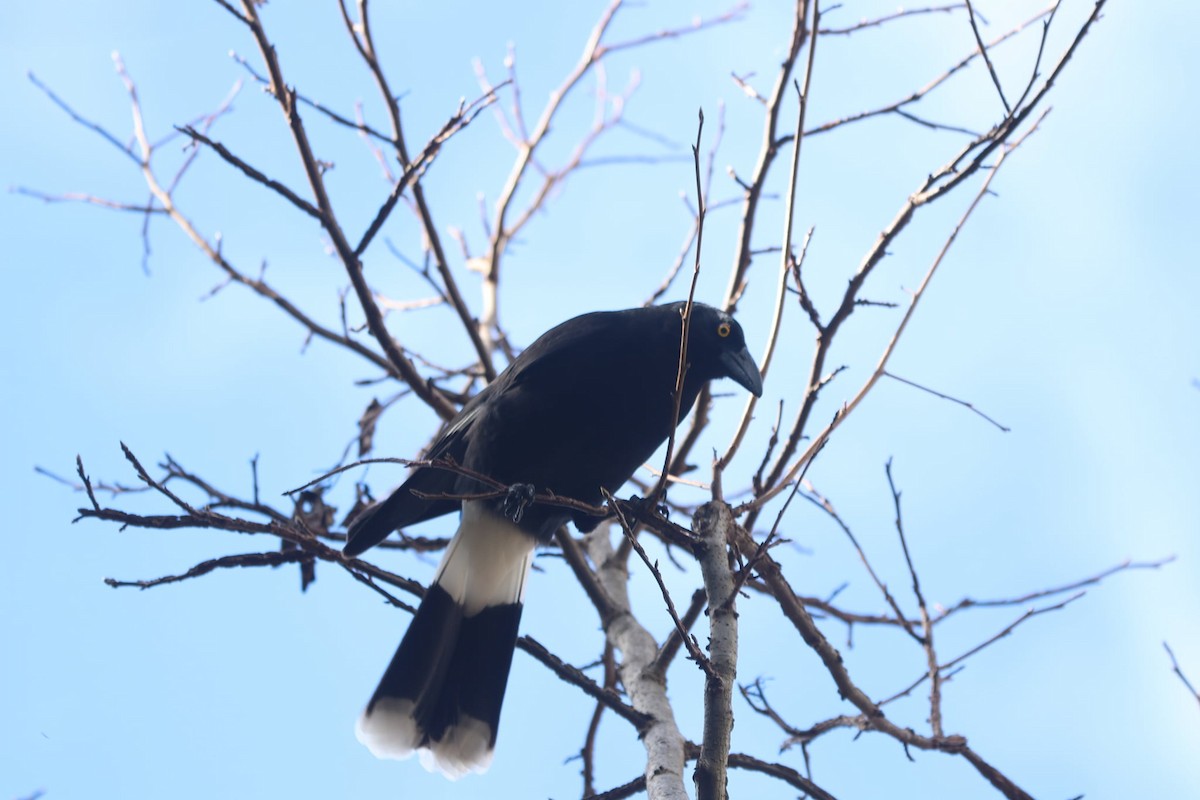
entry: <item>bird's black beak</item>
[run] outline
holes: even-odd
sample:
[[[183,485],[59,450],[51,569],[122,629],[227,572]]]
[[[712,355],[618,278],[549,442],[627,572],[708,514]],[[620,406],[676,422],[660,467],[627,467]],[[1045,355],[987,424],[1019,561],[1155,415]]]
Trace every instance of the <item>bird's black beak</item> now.
[[[763,387],[761,375],[752,357],[744,345],[740,350],[736,351],[729,350],[722,352],[719,358],[727,376],[752,393],[755,397],[761,397]]]

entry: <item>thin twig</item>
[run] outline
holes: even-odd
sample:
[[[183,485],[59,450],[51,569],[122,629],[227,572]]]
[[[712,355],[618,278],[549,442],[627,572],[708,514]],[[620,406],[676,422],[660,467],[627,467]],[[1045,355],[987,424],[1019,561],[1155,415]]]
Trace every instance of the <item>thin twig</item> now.
[[[192,141],[204,144],[214,151],[225,161],[236,168],[252,181],[261,184],[279,194],[299,209],[314,218],[321,219],[321,212],[309,202],[301,197],[284,184],[269,177],[234,154],[222,143],[211,139],[199,131],[189,126],[177,126],[176,130],[190,137]]]
[[[1174,653],[1168,643],[1164,640],[1163,645],[1170,659],[1172,667],[1172,671],[1177,675],[1184,685],[1192,694],[1199,703],[1200,701],[1200,692],[1196,689],[1183,672],[1179,665]]]
[[[1011,116],[1012,108],[1007,100],[986,46],[983,42],[976,20],[976,15],[971,0],[965,0],[970,25],[980,52],[984,60],[1007,114]]]
[[[1137,562],[1127,559],[1107,569],[1086,578],[1066,584],[1025,594],[1010,598],[983,600],[964,598],[941,612],[934,622],[940,622],[956,612],[977,607],[1003,607],[1015,605],[1024,605],[1043,598],[1076,591],[1087,586],[1098,585],[1106,578],[1119,572],[1130,570],[1151,569],[1155,570],[1174,561],[1176,556],[1172,555],[1155,561]]]
[[[77,471],[85,489],[88,497],[92,504],[94,510],[99,511],[100,507],[93,490],[89,476],[85,473],[82,461],[81,456],[77,455],[76,459]]]
[[[706,604],[706,595],[703,589],[698,589],[694,592],[687,609],[681,617],[682,631],[677,627],[673,629],[659,650],[655,663],[655,669],[664,674],[680,648],[690,635],[691,629],[698,619]]]
[[[396,180],[388,197],[379,209],[354,249],[355,255],[361,257],[392,211],[405,190],[422,177],[445,142],[472,122],[484,108],[495,103],[496,96],[493,90],[466,105],[461,104],[457,111],[427,143],[414,161],[405,165],[401,177]],[[447,302],[454,303],[439,286],[440,296]]]
[[[697,196],[697,231],[694,264],[688,295],[681,313],[680,343],[676,377],[672,399],[672,413],[663,468],[658,482],[648,499],[652,504],[665,494],[668,483],[667,477],[672,474],[673,457],[680,414],[684,382],[688,364],[687,360],[688,344],[695,291],[700,271],[704,224],[706,213],[705,200],[701,180],[699,149],[703,130],[704,118],[703,109],[698,111],[698,123],[696,141],[692,148]]]
[[[314,556],[302,550],[292,550],[230,555],[204,561],[190,568],[184,573],[165,576],[149,580],[134,580],[130,581],[105,578],[104,583],[112,588],[135,587],[143,590],[166,584],[174,583],[201,576],[222,568],[268,566],[272,567],[311,560]]]
[[[645,550],[639,542],[629,522],[611,494],[604,490],[605,498],[614,509],[618,521],[627,541],[650,571],[657,583],[678,635],[682,638],[690,657],[706,675],[715,674],[710,660],[701,650],[698,643],[690,633],[679,616],[672,598],[656,562],[652,562]]]
[[[297,92],[296,98],[299,102],[323,114],[333,122],[355,130],[364,136],[368,136],[388,144],[394,144],[393,139],[386,134],[370,126],[363,119],[351,119],[332,110],[320,102],[309,98]],[[270,81],[255,70],[246,59],[234,52],[230,52],[229,56],[246,70],[253,79],[266,88],[270,89]]]
[[[487,381],[493,380],[497,373],[489,352],[482,340],[478,327],[465,302],[454,278],[441,241],[440,230],[435,223],[418,174],[411,182],[412,196],[422,227],[426,244],[433,254],[436,267],[444,285],[445,291],[477,355]],[[401,119],[399,101],[391,89],[383,70],[373,39],[367,0],[357,0],[359,19],[357,23],[352,19],[346,6],[346,0],[339,0],[338,6],[346,29],[354,45],[374,79],[388,114],[392,130],[392,141],[401,164],[407,170],[414,162],[409,153]],[[361,291],[355,275],[362,268],[352,269],[352,260],[344,258],[373,334],[379,335],[374,321],[379,313],[366,292]],[[422,394],[422,400],[430,401]]]
[[[123,143],[115,136],[102,126],[84,117],[77,112],[46,85],[40,81],[34,73],[31,71],[26,73],[28,80],[75,122],[91,130],[117,149],[124,155],[140,165],[140,160],[131,147]]]
[[[894,613],[896,623],[902,626],[907,634],[917,642],[921,642],[921,637],[915,630],[886,585],[879,577],[872,566],[863,548],[850,528],[837,511],[830,500],[815,490],[809,483],[805,494],[801,492],[801,496],[825,512],[839,527],[853,546],[869,576],[882,594],[885,601]]]
[[[612,789],[596,794],[590,794],[585,796],[584,800],[623,800],[646,791],[647,787],[647,780],[645,775],[641,775],[636,778]]]
[[[766,488],[752,500],[734,510],[739,514],[755,511],[783,490],[799,472],[804,461],[816,452],[826,438],[832,434],[861,402],[881,377],[921,298],[944,258],[982,199],[990,193],[990,186],[1006,158],[1037,130],[1044,114],[1028,130],[1011,143],[1006,144],[999,157],[929,268],[917,289],[913,292],[904,315],[885,348],[874,370],[851,400],[844,405],[835,417],[811,442],[807,449],[785,471],[782,467],[785,458],[789,458],[803,433],[804,416],[799,418],[786,447],[776,462],[776,467],[766,481]],[[920,195],[913,195],[888,230],[884,231],[851,282],[843,301],[843,306],[822,331],[822,341],[827,343],[834,330],[849,314],[858,290],[867,274],[884,254],[883,243],[891,241],[908,222],[920,200]],[[816,361],[824,361],[824,349],[819,342]]]
[[[619,716],[632,724],[637,731],[642,732],[650,721],[649,716],[626,703],[614,689],[598,684],[577,668],[567,663],[551,652],[537,640],[527,635],[521,635],[517,641],[517,648],[527,653],[546,666],[562,680],[581,689],[590,697],[602,703]]]
[[[810,39],[803,83],[793,82],[798,98],[798,108],[785,214],[781,254],[780,275],[773,322],[768,338],[767,346],[759,371],[765,380],[779,333],[788,274],[792,258],[792,235],[797,198],[799,166],[802,147],[805,116],[811,94],[811,85],[817,36],[813,35]],[[758,398],[751,395],[747,397],[742,417],[733,438],[724,455],[718,460],[714,470],[714,485],[718,484],[720,474],[728,465],[735,454],[748,427]],[[795,270],[799,274],[813,230],[810,226],[802,246]],[[821,13],[818,1],[813,0],[813,30],[818,31]]]
[[[822,28],[818,30],[821,35],[848,35],[866,29],[874,27],[881,27],[889,22],[920,15],[926,15],[938,13],[949,13],[964,8],[964,3],[958,2],[945,5],[910,9],[900,9],[894,12],[876,18],[863,20],[855,24],[839,28]]]
[[[809,8],[807,0],[796,0],[790,41],[776,76],[774,85],[766,105],[763,135],[756,164],[745,190],[735,258],[725,295],[724,307],[732,314],[736,309],[736,300],[741,295],[747,270],[752,260],[752,235],[768,174],[781,145],[777,132],[782,105],[796,60],[809,32],[807,22]]]
[[[18,186],[9,190],[13,193],[29,197],[48,203],[73,202],[80,202],[112,210],[135,212],[142,214],[165,214],[166,210],[158,206],[122,202],[78,192],[66,192],[58,194],[50,194],[25,187]]]
[[[970,403],[942,393],[894,374],[885,370],[882,374],[904,384],[960,405],[970,410],[1003,432],[1010,432],[1010,428],[1003,425],[980,410]]]
[[[242,8],[270,77],[270,87],[279,104],[300,154],[301,163],[312,190],[320,221],[348,275],[366,319],[368,327],[394,369],[419,397],[444,419],[452,418],[457,410],[425,381],[412,363],[403,353],[388,331],[363,274],[362,266],[337,219],[324,182],[324,174],[312,150],[307,133],[299,113],[294,89],[289,88],[284,80],[276,49],[270,41],[259,18],[254,0],[242,0]]]
[[[597,735],[606,705],[597,701],[587,728],[583,745],[580,752],[584,788],[583,793],[585,797],[595,794],[594,782]],[[616,691],[617,674],[612,644],[606,641],[601,659],[604,677],[604,688]]]
[[[968,54],[931,81],[900,100],[866,111],[856,113],[821,124],[806,131],[805,136],[829,132],[841,126],[888,114],[895,113],[920,122],[910,115],[901,114],[900,110],[923,99],[980,56],[979,49],[975,48]],[[1052,15],[1059,5],[1059,0],[988,43],[987,48],[992,49],[1017,36],[1035,22],[1042,20]],[[1018,103],[1017,108],[1022,109],[1022,105]]]
[[[895,513],[894,523],[897,530],[906,564],[912,581],[913,594],[916,598],[923,632],[921,639],[921,643],[925,653],[931,686],[930,695],[930,715],[929,720],[934,737],[943,736],[941,702],[942,673],[939,668],[934,642],[933,629],[928,608],[911,555],[903,525],[901,509],[901,494],[895,485],[892,472],[892,460],[889,458],[885,465],[885,471],[892,497]]]

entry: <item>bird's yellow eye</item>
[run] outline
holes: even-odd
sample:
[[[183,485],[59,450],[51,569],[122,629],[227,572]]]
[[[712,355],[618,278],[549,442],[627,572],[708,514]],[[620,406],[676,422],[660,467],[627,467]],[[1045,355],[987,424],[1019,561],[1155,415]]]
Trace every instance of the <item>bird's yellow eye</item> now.
[[[721,322],[717,328],[717,333],[719,337],[724,338],[728,337],[731,332],[731,325],[727,322]]]

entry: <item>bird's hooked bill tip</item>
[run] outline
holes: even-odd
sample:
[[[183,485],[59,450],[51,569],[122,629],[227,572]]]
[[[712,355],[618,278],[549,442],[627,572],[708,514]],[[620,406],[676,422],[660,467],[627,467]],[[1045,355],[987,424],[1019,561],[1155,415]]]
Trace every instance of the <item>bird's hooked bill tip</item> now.
[[[723,354],[721,360],[727,371],[727,376],[757,397],[761,397],[763,388],[762,378],[757,366],[749,352],[744,347],[740,350],[735,352],[727,352]]]

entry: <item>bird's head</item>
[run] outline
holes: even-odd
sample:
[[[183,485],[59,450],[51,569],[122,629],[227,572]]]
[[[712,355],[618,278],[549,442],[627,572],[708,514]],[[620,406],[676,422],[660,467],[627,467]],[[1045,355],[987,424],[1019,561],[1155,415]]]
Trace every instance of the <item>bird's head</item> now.
[[[762,394],[762,378],[753,358],[747,349],[742,329],[736,320],[725,311],[700,303],[693,303],[688,343],[689,370],[702,380],[728,377],[758,397]],[[678,304],[681,311],[684,304]]]

